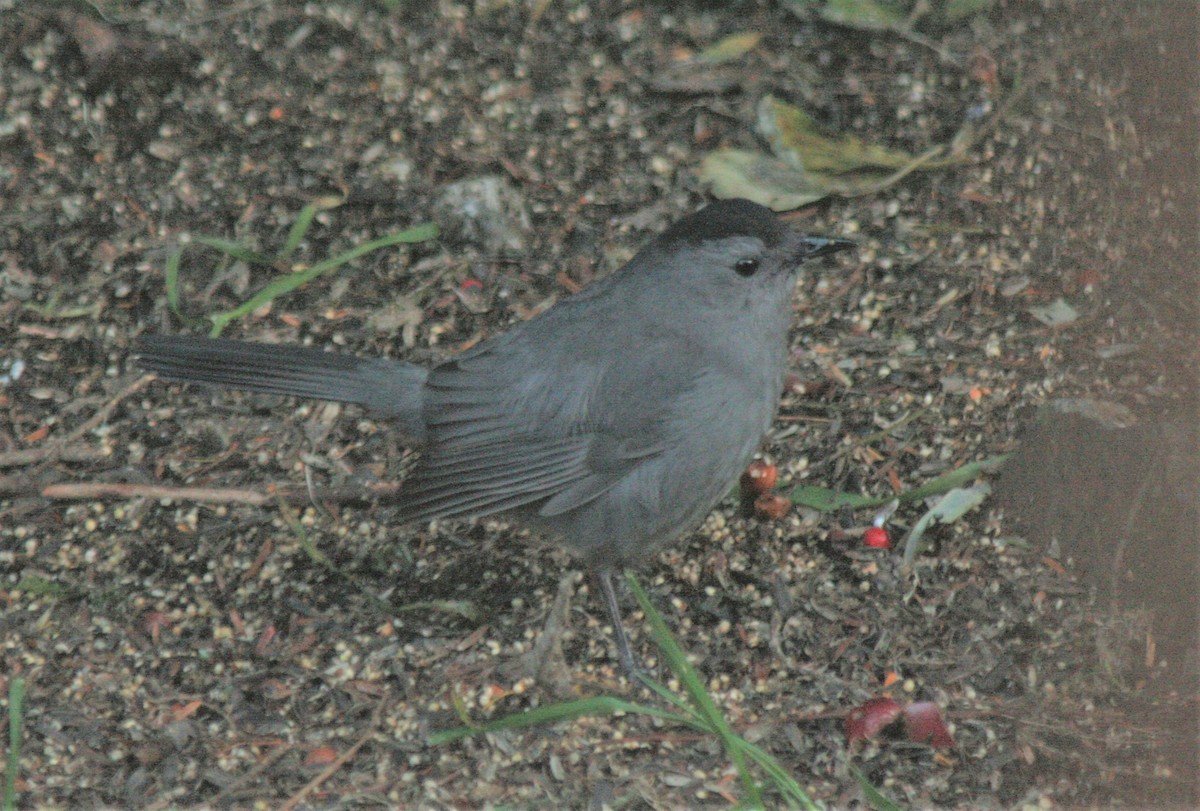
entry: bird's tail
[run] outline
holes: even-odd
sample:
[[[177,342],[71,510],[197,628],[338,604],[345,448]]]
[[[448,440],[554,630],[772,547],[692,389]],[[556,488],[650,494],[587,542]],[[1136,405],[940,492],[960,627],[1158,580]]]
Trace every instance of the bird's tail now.
[[[191,336],[148,335],[140,337],[134,345],[140,367],[169,380],[359,404],[378,414],[395,420],[400,431],[416,443],[424,442],[426,431],[421,405],[423,385],[428,373],[424,368],[403,362],[385,359],[368,359],[306,347],[264,344]]]

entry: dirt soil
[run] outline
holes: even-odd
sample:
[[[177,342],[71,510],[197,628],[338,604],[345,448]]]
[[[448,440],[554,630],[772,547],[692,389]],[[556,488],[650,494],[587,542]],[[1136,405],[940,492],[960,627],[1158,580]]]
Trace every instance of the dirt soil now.
[[[732,498],[698,531],[647,560],[638,572],[735,729],[774,755],[817,799],[838,808],[864,804],[851,763],[902,807],[1198,807],[1196,642],[1197,108],[1195,3],[992,2],[983,14],[912,37],[847,30],[777,2],[652,4],[613,2],[341,3],[104,2],[105,19],[85,4],[0,1],[0,704],[20,678],[26,685],[16,807],[426,807],[680,808],[731,806],[741,789],[719,741],[637,715],[590,718],[433,746],[428,733],[577,696],[614,695],[654,701],[621,679],[602,610],[564,553],[534,545],[507,523],[392,525],[387,504],[346,497],[398,479],[409,457],[385,425],[350,407],[176,387],[140,378],[129,347],[139,333],[204,331],[172,314],[166,295],[167,260],[188,234],[234,238],[265,254],[278,249],[303,206],[333,196],[289,260],[309,264],[413,224],[439,222],[440,239],[368,254],[232,325],[226,335],[428,361],[460,350],[615,268],[654,233],[707,199],[695,170],[719,146],[762,149],[754,112],[766,93],[806,106],[826,130],[921,153],[978,113],[982,133],[962,165],[913,175],[877,195],[819,202],[790,217],[799,229],[858,240],[859,253],[809,270],[798,287],[792,380],[765,452],[780,466],[782,493],[799,483],[873,494],[902,493],[969,462],[1017,451],[999,495],[951,524],[934,527],[913,571],[861,541],[871,513],[795,511],[776,521],[743,516]],[[852,749],[842,730],[847,711],[883,694],[937,703],[954,731],[949,750],[886,739]],[[181,308],[191,319],[235,306],[285,269],[230,262],[192,246],[180,265]],[[451,184],[488,177],[503,196],[496,227],[456,223]],[[685,61],[730,33],[762,32],[750,51],[717,67]],[[658,661],[640,615],[627,604],[626,621],[646,662]],[[1075,313],[1050,326],[1030,311],[1062,299]],[[899,539],[924,510],[908,503],[889,526]],[[226,491],[206,502],[172,490],[184,487]]]

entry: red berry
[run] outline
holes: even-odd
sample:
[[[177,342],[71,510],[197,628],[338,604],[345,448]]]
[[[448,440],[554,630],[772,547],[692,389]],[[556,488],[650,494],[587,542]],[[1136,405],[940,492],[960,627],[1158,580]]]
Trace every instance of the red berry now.
[[[792,505],[789,499],[783,495],[771,493],[763,493],[754,500],[754,511],[757,517],[769,520],[777,520],[783,518],[790,510]]]
[[[887,549],[891,549],[891,541],[886,529],[880,527],[872,526],[866,530],[863,537],[863,541],[865,545],[872,548]]]
[[[763,460],[754,460],[748,466],[741,478],[741,487],[745,490],[760,494],[766,493],[772,490],[778,481],[778,471],[775,465]]]

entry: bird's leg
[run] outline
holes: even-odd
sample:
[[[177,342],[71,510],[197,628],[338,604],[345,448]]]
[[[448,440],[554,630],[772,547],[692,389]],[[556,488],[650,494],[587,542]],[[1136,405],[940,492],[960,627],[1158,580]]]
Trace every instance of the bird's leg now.
[[[619,664],[629,679],[650,687],[652,681],[643,669],[639,667],[631,650],[623,622],[620,608],[612,581],[612,569],[600,568],[593,571],[595,578],[599,585],[601,594],[612,624]]]

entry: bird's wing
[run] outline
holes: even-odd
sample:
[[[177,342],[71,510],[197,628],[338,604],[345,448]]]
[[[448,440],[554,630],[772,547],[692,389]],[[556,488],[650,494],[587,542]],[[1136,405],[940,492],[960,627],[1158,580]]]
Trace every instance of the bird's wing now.
[[[433,369],[426,384],[425,417],[430,441],[417,469],[402,488],[401,517],[410,520],[485,514],[534,505],[543,516],[559,515],[585,504],[603,494],[642,463],[667,449],[663,403],[673,401],[672,391],[690,385],[694,375],[686,362],[645,352],[642,346],[624,346],[627,337],[591,334],[552,347],[535,335],[530,340],[517,329],[483,349],[465,354]]]
[[[423,455],[418,469],[405,481],[401,493],[400,520],[426,520],[439,517],[484,515],[525,506],[549,498],[587,478],[587,448],[591,440],[586,434],[546,441],[522,437],[482,443],[435,444]]]

